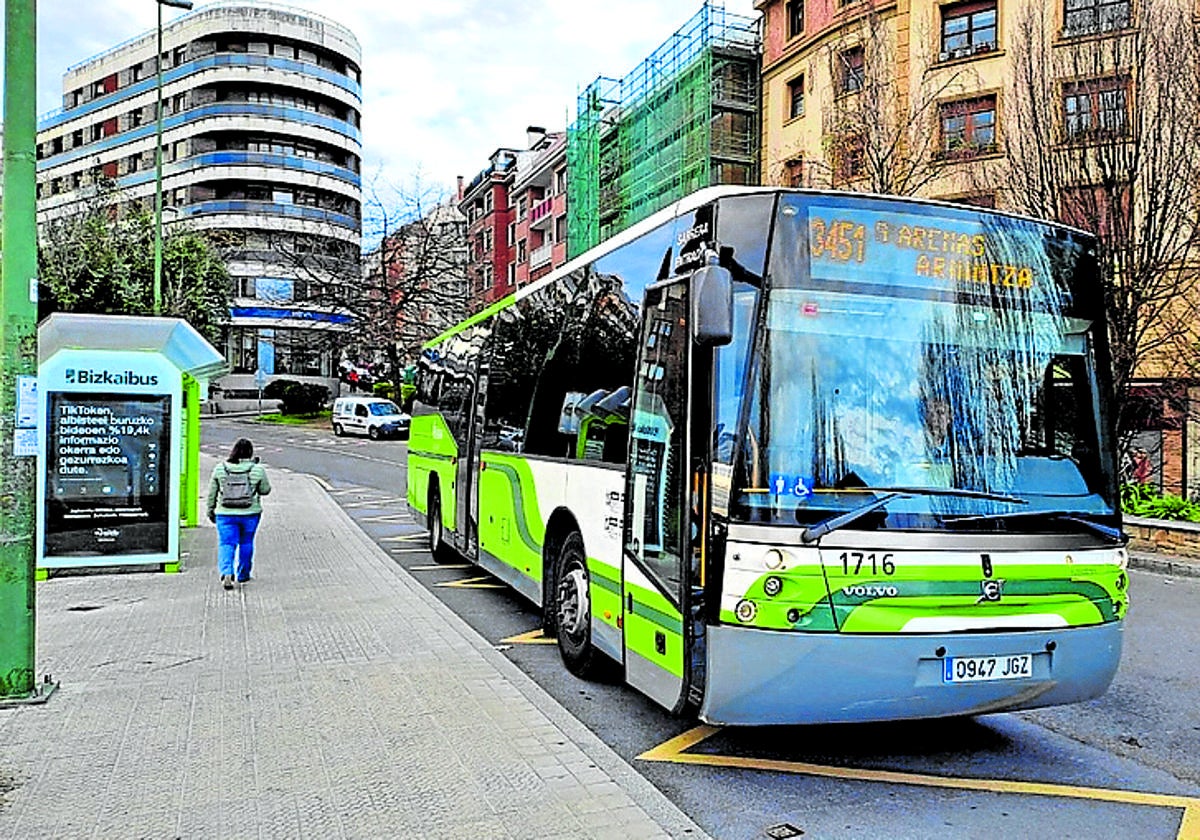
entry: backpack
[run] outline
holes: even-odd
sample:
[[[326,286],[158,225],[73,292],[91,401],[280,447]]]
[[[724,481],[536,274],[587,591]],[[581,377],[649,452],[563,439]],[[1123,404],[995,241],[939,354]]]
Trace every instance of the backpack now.
[[[225,481],[221,489],[221,504],[227,508],[240,509],[249,508],[253,505],[254,495],[254,487],[250,478],[250,469],[243,472],[234,472],[226,468]]]

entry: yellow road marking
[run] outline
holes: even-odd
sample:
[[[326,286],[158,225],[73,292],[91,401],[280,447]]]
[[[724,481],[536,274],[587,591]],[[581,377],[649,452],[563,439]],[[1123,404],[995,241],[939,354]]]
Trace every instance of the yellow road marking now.
[[[428,565],[408,567],[408,571],[429,571],[452,570],[464,570],[472,568],[470,564],[436,564],[434,565]]]
[[[545,636],[544,632],[541,628],[500,640],[503,643],[526,644],[539,645],[556,645],[558,641],[554,638]]]
[[[997,793],[1049,796],[1182,809],[1182,819],[1176,840],[1200,840],[1200,798],[1110,789],[1028,782],[986,779],[954,778],[893,771],[834,767],[798,762],[685,752],[719,731],[719,727],[702,724],[639,755],[639,759],[644,760],[752,770],[765,770],[829,778]]]
[[[488,576],[482,576],[455,581],[438,583],[433,585],[437,587],[454,588],[493,589],[501,589],[506,587],[502,584],[493,581],[495,580]]]

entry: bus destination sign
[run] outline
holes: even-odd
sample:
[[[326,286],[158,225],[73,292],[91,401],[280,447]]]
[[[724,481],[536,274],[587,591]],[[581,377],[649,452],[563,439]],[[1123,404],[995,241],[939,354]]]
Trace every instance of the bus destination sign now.
[[[811,277],[818,280],[875,283],[926,290],[991,290],[1013,295],[1027,293],[1039,283],[1040,240],[1028,241],[1031,226],[1014,220],[1014,227],[985,227],[982,220],[957,217],[893,213],[862,208],[813,205],[809,208],[809,249]]]

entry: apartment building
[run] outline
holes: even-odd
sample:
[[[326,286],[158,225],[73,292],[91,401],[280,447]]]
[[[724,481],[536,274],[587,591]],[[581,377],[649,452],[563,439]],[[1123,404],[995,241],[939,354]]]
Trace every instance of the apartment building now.
[[[1166,98],[1174,76],[1195,65],[1200,7],[1192,0],[943,0],[755,0],[763,20],[761,159],[765,184],[897,193],[1026,212],[1075,224],[1116,241],[1148,223],[1183,246],[1158,252],[1163,275],[1179,276],[1178,282],[1148,284],[1161,297],[1139,312],[1158,319],[1141,344],[1125,402],[1127,445],[1151,452],[1154,483],[1177,494],[1200,496],[1200,370],[1195,365],[1197,310],[1195,233],[1178,220],[1196,214],[1161,212],[1153,204],[1171,198],[1170,180],[1190,180],[1200,164],[1194,136],[1161,127],[1179,116],[1177,102],[1196,96]]]
[[[536,125],[527,129],[526,149],[502,148],[493,153],[487,166],[465,187],[458,207],[468,220],[467,240],[468,244],[471,309],[477,311],[567,262],[567,198],[566,137],[564,132],[549,132]]]
[[[325,290],[330,283],[358,276],[361,227],[361,52],[356,38],[347,28],[312,13],[271,4],[217,0],[163,25],[162,56],[156,56],[156,31],[149,31],[72,67],[63,76],[63,107],[40,120],[37,147],[39,221],[47,222],[74,211],[105,181],[116,185],[122,205],[154,209],[157,61],[163,64],[163,223],[214,232],[236,284],[225,350],[233,372],[217,384],[226,403],[257,396],[256,373],[335,386],[337,337],[350,329],[350,318],[329,303]]]
[[[510,282],[509,274],[514,244],[509,238],[514,209],[509,203],[509,192],[516,163],[517,149],[499,148],[490,157],[488,165],[475,176],[463,190],[459,208],[467,220],[468,261],[467,266],[469,310],[476,311],[505,296],[515,284],[515,278]]]
[[[518,287],[540,278],[567,261],[567,173],[565,132],[545,132],[542,128],[532,127],[528,131],[528,150],[518,154],[510,194],[515,216],[510,224],[509,241],[514,244],[513,260],[509,268],[511,285]]]

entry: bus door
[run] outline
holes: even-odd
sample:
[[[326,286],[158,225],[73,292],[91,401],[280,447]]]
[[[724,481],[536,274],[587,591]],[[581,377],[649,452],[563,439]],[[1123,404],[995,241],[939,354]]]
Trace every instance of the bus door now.
[[[622,571],[624,657],[627,681],[667,709],[680,710],[686,698],[688,647],[686,621],[691,527],[688,502],[688,432],[691,341],[688,324],[688,283],[684,281],[651,287],[646,293],[630,424],[630,446],[626,476]]]
[[[473,560],[477,553],[477,525],[478,511],[477,486],[479,459],[476,415],[483,402],[477,395],[479,369],[477,353],[472,356],[462,383],[461,402],[453,431],[455,436],[459,454],[456,461],[455,492],[455,529],[451,538],[459,552],[468,560]]]

